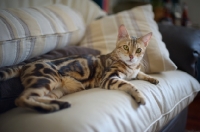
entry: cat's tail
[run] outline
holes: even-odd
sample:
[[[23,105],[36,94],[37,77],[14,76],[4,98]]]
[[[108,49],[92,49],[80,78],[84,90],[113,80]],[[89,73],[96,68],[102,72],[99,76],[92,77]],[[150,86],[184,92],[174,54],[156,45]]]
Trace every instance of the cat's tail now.
[[[20,72],[23,66],[24,65],[20,65],[10,68],[2,68],[0,71],[0,81],[4,81],[9,79],[12,78],[20,76]]]

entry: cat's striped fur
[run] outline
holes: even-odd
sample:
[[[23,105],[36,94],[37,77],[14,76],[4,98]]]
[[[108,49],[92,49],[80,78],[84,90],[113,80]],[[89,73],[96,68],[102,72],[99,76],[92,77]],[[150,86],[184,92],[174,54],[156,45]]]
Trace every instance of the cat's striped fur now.
[[[79,91],[92,88],[99,87],[106,89],[122,90],[131,95],[138,103],[145,104],[145,101],[143,96],[134,85],[123,79],[132,79],[134,78],[143,80],[148,81],[154,84],[158,84],[158,80],[149,76],[145,74],[140,71],[140,62],[145,52],[146,46],[147,46],[152,34],[150,33],[146,35],[136,39],[129,36],[127,31],[122,24],[119,28],[118,38],[117,42],[116,47],[112,52],[106,55],[94,56],[90,55],[80,56],[72,56],[64,58],[53,60],[44,60],[38,61],[14,68],[9,68],[5,70],[0,72],[0,80],[5,80],[13,77],[20,76],[23,85],[25,89],[21,95],[16,99],[15,103],[17,106],[30,108],[35,109],[42,112],[51,112],[70,107],[70,103],[56,100],[67,94],[73,93]]]

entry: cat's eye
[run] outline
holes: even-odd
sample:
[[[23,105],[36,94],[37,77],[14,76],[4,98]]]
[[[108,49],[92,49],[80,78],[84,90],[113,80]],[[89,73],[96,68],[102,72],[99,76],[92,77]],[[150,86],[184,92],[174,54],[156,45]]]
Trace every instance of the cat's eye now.
[[[136,51],[136,53],[141,53],[142,49],[140,48],[139,47]]]
[[[127,50],[128,52],[129,48],[127,45],[125,45],[123,46],[124,50]]]

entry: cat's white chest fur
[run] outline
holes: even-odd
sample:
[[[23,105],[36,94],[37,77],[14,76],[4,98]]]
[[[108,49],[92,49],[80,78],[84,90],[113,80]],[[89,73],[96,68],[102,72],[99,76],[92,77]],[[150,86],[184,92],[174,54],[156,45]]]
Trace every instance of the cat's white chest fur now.
[[[126,74],[119,72],[119,74],[120,78],[128,80],[130,80],[137,77],[137,75],[140,71],[140,68],[136,69],[135,68],[131,69],[127,69],[126,71]]]
[[[126,78],[124,79],[129,80],[135,78],[136,78],[138,73],[139,73],[140,69],[136,69],[134,70],[133,70],[128,73]]]

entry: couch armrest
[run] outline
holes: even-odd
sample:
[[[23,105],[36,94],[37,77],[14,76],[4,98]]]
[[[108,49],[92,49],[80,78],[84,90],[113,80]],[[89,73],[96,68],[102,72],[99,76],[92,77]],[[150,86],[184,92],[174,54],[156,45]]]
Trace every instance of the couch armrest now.
[[[180,70],[184,71],[197,78],[198,69],[197,68],[197,62],[200,56],[200,30],[182,27],[170,25],[158,24],[159,28],[160,33],[161,31],[162,36],[167,48],[169,51],[171,60],[175,63]]]

